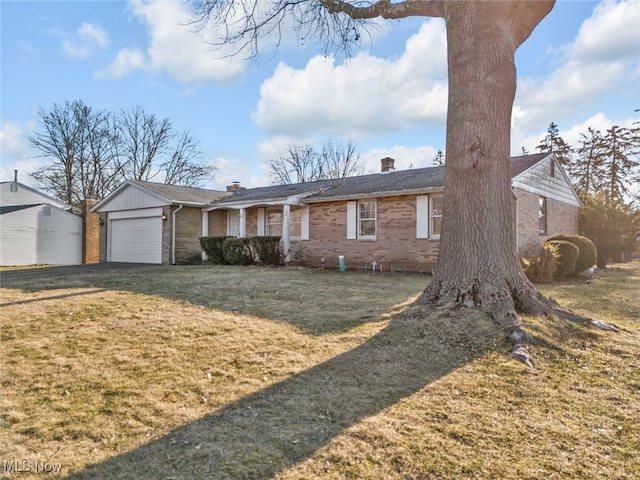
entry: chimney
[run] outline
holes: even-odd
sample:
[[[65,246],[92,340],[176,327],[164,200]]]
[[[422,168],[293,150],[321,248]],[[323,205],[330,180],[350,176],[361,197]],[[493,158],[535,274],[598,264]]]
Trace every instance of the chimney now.
[[[235,181],[230,185],[226,186],[226,191],[229,192],[235,192],[240,190],[244,190],[247,188],[245,187],[240,186],[240,182],[236,181]]]
[[[18,171],[16,168],[14,171],[14,182],[18,182]]]
[[[395,171],[395,169],[394,165],[395,161],[394,159],[389,157],[386,157],[381,159],[381,172],[383,173],[388,172]]]

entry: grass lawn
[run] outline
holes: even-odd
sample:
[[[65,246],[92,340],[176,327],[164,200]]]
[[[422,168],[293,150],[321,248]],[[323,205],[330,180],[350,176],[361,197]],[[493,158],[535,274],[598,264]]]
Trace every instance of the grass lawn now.
[[[333,271],[198,266],[96,271],[76,276],[43,276],[37,279],[1,279],[0,382],[0,478],[143,479],[591,479],[640,479],[640,262],[600,271],[591,282],[540,286],[542,291],[578,312],[621,326],[619,333],[602,332],[562,321],[525,318],[527,328],[540,342],[530,348],[536,370],[509,358],[507,346],[492,323],[461,310],[457,318],[417,319],[409,307],[430,277],[406,274],[341,273]]]

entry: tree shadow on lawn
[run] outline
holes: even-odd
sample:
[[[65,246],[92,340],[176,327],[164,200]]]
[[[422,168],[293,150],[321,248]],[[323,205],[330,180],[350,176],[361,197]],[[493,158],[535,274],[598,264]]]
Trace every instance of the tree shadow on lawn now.
[[[125,453],[88,467],[83,471],[70,475],[67,479],[244,479],[266,479],[309,458],[347,429],[367,417],[375,415],[496,347],[495,325],[488,320],[463,313],[439,319],[434,311],[427,321],[422,314],[406,314],[395,318],[387,327],[359,347],[268,387],[170,432],[164,436]]]

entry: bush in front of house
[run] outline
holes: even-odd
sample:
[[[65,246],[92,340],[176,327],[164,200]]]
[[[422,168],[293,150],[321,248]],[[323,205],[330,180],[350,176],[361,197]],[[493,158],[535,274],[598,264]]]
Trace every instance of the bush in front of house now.
[[[577,246],[571,242],[560,240],[551,240],[546,243],[554,248],[555,255],[557,264],[554,276],[555,279],[563,279],[573,274],[575,270],[577,261],[579,254],[579,250]]]
[[[207,236],[205,237],[200,237],[199,239],[201,247],[206,254],[209,261],[214,264],[224,265],[229,263],[226,260],[224,252],[224,243],[226,239],[231,237],[223,236]]]
[[[538,283],[550,283],[554,278],[558,263],[558,256],[557,247],[546,242],[545,244],[537,248],[535,252],[525,258],[522,259],[524,273],[531,282]]]
[[[546,240],[549,241],[558,241],[558,240],[571,242],[578,248],[579,252],[578,258],[574,269],[573,274],[578,274],[594,266],[597,261],[597,252],[595,244],[588,238],[580,235],[567,234],[565,235],[558,235]]]
[[[284,254],[282,250],[280,241],[282,237],[278,236],[258,236],[250,238],[251,245],[259,262],[265,265],[279,266],[283,264],[284,260]]]
[[[229,265],[250,265],[254,263],[255,259],[253,251],[251,247],[251,242],[249,238],[239,238],[229,237],[224,240],[223,246],[224,258]]]

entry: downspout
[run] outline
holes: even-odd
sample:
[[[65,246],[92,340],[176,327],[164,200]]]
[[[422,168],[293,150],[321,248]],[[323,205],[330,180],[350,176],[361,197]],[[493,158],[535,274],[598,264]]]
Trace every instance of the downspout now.
[[[175,245],[176,237],[176,214],[183,208],[183,204],[179,204],[181,205],[172,213],[172,264],[176,266],[176,249]]]

